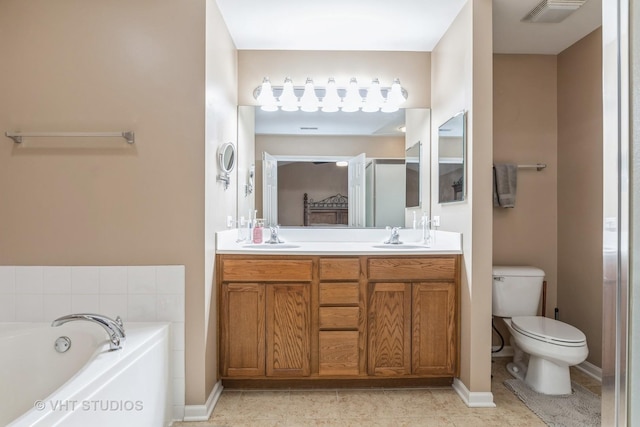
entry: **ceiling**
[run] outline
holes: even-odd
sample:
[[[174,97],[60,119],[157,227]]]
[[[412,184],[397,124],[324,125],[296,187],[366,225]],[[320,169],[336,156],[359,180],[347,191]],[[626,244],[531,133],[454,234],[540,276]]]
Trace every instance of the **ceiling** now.
[[[321,1],[261,0],[216,0],[237,49],[243,50],[351,50],[432,51],[467,0],[325,0]],[[524,23],[520,21],[541,0],[493,0],[494,53],[557,54],[599,26],[601,22],[601,0],[589,0],[578,10],[562,22],[556,24],[534,23]]]
[[[294,2],[290,0],[216,0],[237,50],[337,50],[390,51],[432,51],[467,0],[331,0],[317,1],[305,0]],[[601,25],[602,0],[589,0],[579,9],[560,23],[525,23],[520,20],[541,0],[493,0],[493,53],[542,54],[558,54]],[[318,113],[314,118],[312,113],[279,113],[269,113],[270,122],[277,118],[282,125],[291,128],[285,133],[302,134],[336,134],[343,131],[344,119],[352,121],[356,113]],[[382,134],[397,124],[390,118],[390,125],[380,124],[381,117],[372,113],[363,113],[357,122],[366,128]],[[291,120],[299,118],[314,119],[322,122],[323,130],[303,131],[299,127],[319,127],[312,124],[301,124]],[[286,132],[275,128],[273,123],[263,129],[263,133]],[[256,115],[257,126],[260,126],[261,113]],[[338,127],[332,130],[326,127],[333,122]]]

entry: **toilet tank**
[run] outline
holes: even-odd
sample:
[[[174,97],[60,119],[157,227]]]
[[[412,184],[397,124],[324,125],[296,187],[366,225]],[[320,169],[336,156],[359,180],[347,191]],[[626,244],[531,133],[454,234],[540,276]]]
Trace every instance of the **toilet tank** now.
[[[537,313],[541,295],[544,276],[544,271],[536,267],[524,266],[493,266],[493,277],[492,314],[501,317],[528,316],[535,316]]]

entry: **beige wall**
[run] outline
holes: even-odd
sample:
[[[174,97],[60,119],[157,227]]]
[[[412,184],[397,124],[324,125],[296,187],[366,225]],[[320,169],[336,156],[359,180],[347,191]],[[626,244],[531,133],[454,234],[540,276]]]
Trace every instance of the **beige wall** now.
[[[394,78],[399,78],[403,87],[407,90],[408,96],[405,108],[429,107],[430,95],[429,77],[430,71],[430,52],[343,51],[269,51],[243,50],[238,52],[239,70],[239,105],[257,105],[253,95],[254,89],[260,85],[264,77],[269,77],[274,86],[282,86],[285,78],[290,77],[296,86],[303,86],[308,77],[314,79],[314,84],[324,87],[329,77],[334,77],[338,86],[346,86],[351,77],[356,77],[361,85],[366,85],[374,78],[379,78],[382,86],[390,86]]]
[[[138,0],[84,3],[74,0],[0,1],[0,50],[4,58],[0,67],[0,131],[136,131],[136,143],[130,147],[120,140],[80,141],[31,139],[19,147],[5,137],[0,142],[0,265],[136,265],[177,264],[186,265],[186,404],[204,404],[207,392],[205,384],[206,318],[205,292],[211,283],[212,268],[206,273],[206,246],[219,222],[216,218],[205,235],[205,89],[220,90],[224,95],[212,100],[223,113],[222,118],[207,117],[207,125],[217,128],[207,148],[235,137],[235,122],[227,112],[232,104],[235,112],[235,84],[228,93],[227,80],[215,82],[217,73],[205,69],[205,0],[191,2]],[[223,41],[225,54],[214,67],[227,70],[232,49],[224,25],[212,33]],[[222,198],[220,187],[209,187],[210,200]]]
[[[560,320],[575,326],[586,334],[590,352],[587,361],[597,366],[602,367],[602,208],[602,133],[602,31],[598,29],[558,55],[558,303]]]
[[[461,366],[460,379],[471,392],[490,392],[491,364],[489,346],[491,339],[490,321],[491,315],[492,213],[491,202],[492,126],[492,4],[490,0],[469,0],[432,53],[431,97],[432,115],[432,162],[431,207],[433,215],[441,215],[441,230],[455,231],[463,234],[463,258],[461,300]],[[437,127],[462,110],[467,110],[467,201],[442,205],[437,203],[437,143]]]
[[[337,194],[348,195],[348,168],[336,166],[335,162],[316,164],[312,162],[295,162],[278,167],[278,224],[289,226],[302,226],[304,213],[303,204],[304,193],[307,193],[309,198],[318,201]]]
[[[517,176],[517,190],[515,208],[493,208],[493,265],[532,265],[544,270],[547,283],[546,315],[553,318],[554,309],[557,304],[557,244],[558,214],[557,173],[558,169],[557,148],[557,106],[556,55],[512,55],[494,55],[494,112],[493,123],[494,129],[493,162],[524,164],[546,163],[547,167],[539,172],[535,169],[519,169]],[[502,321],[496,321],[496,325],[509,345],[509,334]],[[500,343],[494,334],[494,346]]]

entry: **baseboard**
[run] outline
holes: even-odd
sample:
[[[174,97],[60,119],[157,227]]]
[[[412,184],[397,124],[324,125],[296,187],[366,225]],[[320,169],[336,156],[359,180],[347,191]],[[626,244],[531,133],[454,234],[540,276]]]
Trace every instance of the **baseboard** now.
[[[504,346],[499,352],[495,352],[495,354],[493,351],[497,350],[501,347],[499,346],[493,346],[492,349],[492,357],[513,357],[514,354],[513,349],[511,346]]]
[[[602,369],[586,361],[574,367],[575,368],[602,383]]]
[[[457,378],[454,378],[453,384],[453,388],[466,405],[471,408],[492,408],[496,406],[493,400],[493,394],[490,392],[470,392],[464,384],[464,383]]]
[[[223,388],[221,381],[218,381],[215,385],[207,400],[204,405],[186,405],[185,410],[184,421],[207,421],[210,417],[214,408],[218,401],[222,392]]]

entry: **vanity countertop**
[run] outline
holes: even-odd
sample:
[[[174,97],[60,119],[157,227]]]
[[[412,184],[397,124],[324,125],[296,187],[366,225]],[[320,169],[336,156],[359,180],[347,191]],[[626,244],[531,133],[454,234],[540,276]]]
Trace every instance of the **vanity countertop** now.
[[[400,240],[404,243],[396,245],[383,243],[389,237],[390,231],[382,229],[322,228],[281,228],[278,234],[283,243],[273,244],[262,243],[238,242],[238,231],[234,229],[216,233],[216,253],[220,254],[301,255],[421,255],[462,254],[461,237],[460,233],[441,231],[431,231],[430,244],[426,245],[422,243],[421,230],[407,229],[400,229]],[[264,229],[263,234],[263,242],[269,238],[269,229]]]

